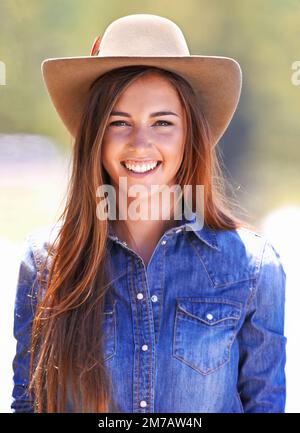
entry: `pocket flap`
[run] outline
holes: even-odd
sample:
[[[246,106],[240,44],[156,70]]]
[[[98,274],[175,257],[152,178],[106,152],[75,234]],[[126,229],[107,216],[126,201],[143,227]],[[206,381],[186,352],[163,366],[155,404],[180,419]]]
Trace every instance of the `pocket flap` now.
[[[200,320],[208,325],[213,325],[219,322],[230,320],[237,320],[240,318],[242,309],[242,304],[231,300],[227,300],[222,298],[177,298],[177,305],[180,310],[184,313],[196,319]]]

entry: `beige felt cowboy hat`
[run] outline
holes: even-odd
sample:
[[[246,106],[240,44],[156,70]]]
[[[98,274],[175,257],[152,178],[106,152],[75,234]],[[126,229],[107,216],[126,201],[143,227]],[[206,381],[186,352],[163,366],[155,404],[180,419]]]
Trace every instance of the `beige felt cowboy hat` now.
[[[242,73],[239,63],[234,59],[221,56],[191,55],[184,36],[180,28],[171,20],[160,16],[149,14],[136,14],[121,17],[112,22],[106,29],[101,39],[97,37],[94,42],[90,56],[54,58],[44,60],[41,65],[44,82],[54,106],[66,127],[73,137],[76,135],[85,101],[91,84],[97,77],[114,68],[131,65],[152,65],[172,71],[182,76],[191,84],[195,91],[201,108],[209,123],[212,132],[213,146],[217,143],[225,131],[230,122],[238,104],[242,83]]]

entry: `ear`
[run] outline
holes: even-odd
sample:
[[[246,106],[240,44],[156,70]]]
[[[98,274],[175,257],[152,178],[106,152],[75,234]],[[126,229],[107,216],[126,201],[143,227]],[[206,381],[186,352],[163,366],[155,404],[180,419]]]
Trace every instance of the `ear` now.
[[[94,41],[92,46],[90,54],[91,56],[95,56],[98,55],[100,43],[101,39],[100,36],[97,36]]]

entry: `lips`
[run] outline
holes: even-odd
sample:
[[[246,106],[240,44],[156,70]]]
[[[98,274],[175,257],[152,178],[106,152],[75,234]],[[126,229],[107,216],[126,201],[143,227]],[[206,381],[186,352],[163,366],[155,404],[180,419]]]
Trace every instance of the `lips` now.
[[[137,160],[131,159],[127,159],[121,162],[122,165],[129,169],[139,173],[143,171],[143,170],[147,170],[154,169],[156,165],[160,165],[161,161],[156,159],[149,159]]]
[[[158,162],[162,162],[161,160],[153,159],[145,159],[141,160],[135,159],[128,159],[121,161],[122,166],[123,164],[124,166],[125,162],[135,164],[146,164]]]
[[[137,178],[142,177],[153,174],[155,172],[160,168],[162,161],[155,160],[157,163],[156,167],[147,171],[143,172],[135,172],[127,168],[124,161],[121,162],[121,164],[124,168],[129,176]],[[148,163],[154,160],[148,160],[147,163]],[[139,161],[140,164],[142,161]],[[129,161],[127,159],[126,162]],[[144,162],[146,163],[146,161],[143,161]],[[134,160],[130,160],[131,161],[133,161]]]

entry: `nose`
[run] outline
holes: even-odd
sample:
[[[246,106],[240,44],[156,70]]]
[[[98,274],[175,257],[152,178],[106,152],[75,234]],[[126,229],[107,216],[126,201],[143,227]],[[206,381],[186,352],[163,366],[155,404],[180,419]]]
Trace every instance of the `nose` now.
[[[150,133],[149,128],[140,126],[142,127],[137,127],[133,132],[130,138],[129,146],[136,149],[141,149],[145,148],[149,149],[152,145],[152,140],[150,136]]]

